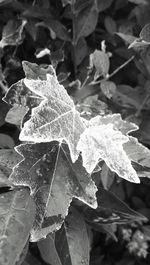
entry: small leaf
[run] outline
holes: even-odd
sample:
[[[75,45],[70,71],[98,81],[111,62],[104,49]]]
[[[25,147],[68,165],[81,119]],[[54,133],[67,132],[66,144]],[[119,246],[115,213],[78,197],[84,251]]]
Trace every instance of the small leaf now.
[[[65,41],[71,41],[71,38],[69,33],[67,29],[62,23],[57,20],[45,20],[45,21],[38,23],[37,26],[42,26],[48,28],[50,30],[50,34],[51,34],[51,30],[56,34],[57,38],[58,38]]]
[[[59,145],[55,142],[50,143],[32,144],[26,144],[18,146],[16,149],[24,158],[14,169],[10,179],[15,185],[20,185],[27,186],[31,189],[31,193],[37,206],[36,220],[31,231],[32,241],[36,241],[44,237],[49,233],[59,229],[62,224],[64,219],[67,216],[68,208],[74,196],[92,207],[97,207],[95,193],[97,189],[91,178],[82,166],[82,162],[79,160],[72,164],[68,149],[66,145]]]
[[[80,38],[75,49],[76,55],[76,64],[79,65],[80,65],[83,60],[88,54],[88,48],[86,42],[84,38]]]
[[[14,19],[16,20],[9,20],[6,25],[3,29],[2,36],[2,38],[0,42],[0,47],[4,48],[5,46],[12,45],[18,45],[22,43],[23,39],[23,33],[24,27],[26,24],[26,20],[18,20]]]
[[[102,81],[100,85],[101,87],[101,89],[103,93],[108,99],[112,98],[112,97],[115,93],[117,88],[116,87],[115,83],[111,81]]]
[[[6,122],[19,126],[21,126],[22,122],[23,119],[27,112],[28,112],[29,108],[24,106],[22,106],[14,105],[8,112],[5,119]]]
[[[94,30],[96,26],[98,18],[98,12],[97,12],[94,4],[90,5],[86,8],[81,11],[76,18],[74,27],[75,29],[75,35],[74,44],[77,44],[78,40],[82,37],[86,37],[91,34]]]
[[[118,32],[116,32],[116,36],[117,35],[124,40],[127,44],[131,44],[132,43],[136,40],[137,40],[137,38],[131,35],[126,34]]]
[[[113,1],[114,0],[96,0],[97,2],[97,8],[99,12],[102,12],[106,9],[110,7]]]
[[[109,59],[108,55],[104,52],[99,50],[95,50],[90,56],[90,62],[91,66],[94,66],[96,70],[95,79],[100,76],[103,75],[105,77],[108,73],[110,65]]]
[[[150,153],[149,149],[140,143],[138,141],[136,138],[130,136],[128,142],[124,144],[124,149],[126,152],[131,161],[133,161],[144,167],[150,167]]]
[[[28,239],[29,235],[35,216],[35,206],[33,201],[29,194],[29,192],[25,189],[19,189],[21,190],[11,191],[0,195],[0,232],[1,230],[0,237],[0,264],[5,265],[15,265],[18,260],[23,249]]]
[[[143,28],[140,33],[140,37],[143,41],[148,42],[150,42],[150,23],[148,24],[146,24]]]
[[[16,152],[12,149],[1,149],[0,152],[0,187],[8,186],[12,186],[13,185],[11,181],[9,180],[8,179],[11,173],[14,166],[21,161],[21,156]]]
[[[0,6],[7,5],[7,4],[12,2],[14,0],[0,0]]]
[[[0,133],[0,149],[4,149],[3,148],[7,149],[7,148],[11,149],[15,146],[15,142],[14,141],[9,135]]]
[[[33,109],[31,115],[31,119],[25,123],[20,135],[20,141],[43,142],[49,142],[55,140],[61,141],[64,140],[66,141],[69,147],[73,163],[78,157],[79,152],[76,150],[76,146],[80,137],[80,134],[84,131],[85,127],[82,121],[78,112],[76,111],[75,106],[73,100],[69,96],[63,86],[59,84],[56,75],[47,75],[47,80],[36,80],[24,78],[25,85],[34,93],[35,93],[42,99],[43,99],[39,106]]]
[[[106,29],[108,33],[112,34],[116,32],[117,30],[117,25],[115,21],[116,20],[113,20],[110,16],[106,16],[105,21],[104,19],[104,24]]]

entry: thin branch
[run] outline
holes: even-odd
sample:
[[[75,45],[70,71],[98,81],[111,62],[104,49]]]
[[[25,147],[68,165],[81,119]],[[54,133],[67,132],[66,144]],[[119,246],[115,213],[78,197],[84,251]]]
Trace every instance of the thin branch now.
[[[101,80],[89,83],[91,84],[89,85],[95,85],[99,84],[103,81],[107,81],[108,80],[116,74],[127,65],[132,61],[134,60],[135,56],[134,54],[133,56],[126,61],[115,70],[109,75],[107,75],[107,77]]]

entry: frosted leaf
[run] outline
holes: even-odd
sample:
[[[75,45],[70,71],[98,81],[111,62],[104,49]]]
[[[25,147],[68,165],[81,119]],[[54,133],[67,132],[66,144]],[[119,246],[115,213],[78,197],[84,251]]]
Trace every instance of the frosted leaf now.
[[[73,100],[69,96],[63,86],[59,84],[57,79],[55,75],[51,75],[47,74],[47,80],[30,80],[26,78],[24,80],[25,85],[33,92],[39,96],[43,99],[39,106],[32,109],[31,117],[32,118],[25,123],[20,135],[20,141],[29,141],[38,143],[43,142],[49,142],[55,140],[60,141],[65,140],[68,145],[70,150],[71,156],[73,163],[77,158],[79,153],[76,149],[76,147],[80,137],[80,134],[84,131],[85,127],[81,120],[78,112],[76,111],[75,106]]]
[[[56,142],[52,142],[50,143],[29,144],[19,145],[16,149],[24,158],[14,169],[10,179],[15,185],[28,186],[31,191],[31,195],[33,198],[37,207],[36,217],[31,234],[31,240],[36,241],[44,237],[49,233],[58,230],[61,226],[68,212],[69,207],[73,197],[75,197],[94,208],[98,207],[95,194],[97,189],[89,174],[86,171],[82,165],[82,161],[79,159],[73,164],[70,157],[67,145],[60,145]]]
[[[113,124],[94,126],[87,128],[81,136],[77,147],[79,151],[82,151],[83,165],[86,169],[88,173],[91,173],[94,169],[99,161],[100,160],[104,160],[107,165],[111,170],[115,172],[121,177],[127,180],[133,182],[138,183],[140,182],[135,170],[132,168],[131,162],[123,148],[123,144],[128,141],[128,136],[123,135],[120,131],[114,130]]]

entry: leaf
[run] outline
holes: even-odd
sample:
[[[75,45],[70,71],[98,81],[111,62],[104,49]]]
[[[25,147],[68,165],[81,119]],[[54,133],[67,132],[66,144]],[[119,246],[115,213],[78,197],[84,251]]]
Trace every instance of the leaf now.
[[[116,118],[116,124],[113,123],[113,120],[109,122],[111,115],[109,115],[101,119],[100,115],[94,118],[88,123],[92,126],[88,128],[82,134],[78,143],[77,149],[81,151],[83,160],[83,165],[86,169],[88,173],[92,173],[99,161],[104,160],[108,167],[119,176],[127,180],[132,182],[139,183],[140,181],[136,173],[131,164],[131,162],[123,148],[123,144],[129,140],[126,134],[133,130],[137,129],[137,126],[129,123],[126,129],[122,127],[126,124],[121,121],[120,132],[117,127],[119,125],[120,121],[120,115],[114,116],[114,121]],[[90,150],[88,149],[90,145]],[[118,116],[119,120],[117,121]],[[113,114],[112,117],[113,119]]]
[[[21,161],[21,158],[19,154],[12,149],[1,149],[0,152],[0,187],[8,186],[12,186],[13,185],[11,181],[8,178],[10,175],[14,166]]]
[[[113,1],[114,0],[96,0],[97,2],[97,6],[98,12],[102,12],[106,9],[110,7]]]
[[[43,240],[39,240],[41,241],[37,242],[39,250],[40,250],[40,253],[43,260],[47,263],[53,265],[62,265],[62,264],[58,255],[55,245],[55,234],[56,233],[50,234]]]
[[[52,19],[54,20],[44,20],[44,21],[37,24],[37,26],[42,26],[48,28],[50,31],[50,33],[52,29],[53,33],[54,31],[57,37],[58,38],[65,41],[69,41],[70,43],[71,39],[71,38],[69,33],[67,29],[60,21],[56,20]]]
[[[139,36],[140,36],[141,39],[146,42],[150,42],[150,23],[149,23],[145,25],[142,29]]]
[[[23,39],[23,33],[24,27],[26,23],[26,20],[20,20],[14,19],[16,20],[9,20],[5,26],[4,26],[2,34],[2,38],[0,42],[0,47],[4,48],[5,46],[12,45],[20,45],[22,43]]]
[[[150,153],[149,149],[140,143],[139,143],[137,139],[131,136],[130,137],[128,142],[124,144],[124,149],[126,152],[130,160],[135,162],[144,167],[150,167]]]
[[[71,207],[69,215],[68,215],[64,224],[62,228],[57,232],[55,234],[52,238],[51,234],[46,240],[47,240],[47,245],[49,242],[49,250],[51,245],[53,245],[53,249],[56,251],[52,253],[49,252],[49,256],[48,254],[49,259],[45,258],[43,259],[50,264],[55,265],[57,264],[62,265],[77,265],[75,264],[82,265],[89,265],[89,257],[90,247],[88,235],[86,225],[84,221],[83,217],[75,208]],[[41,240],[38,244],[38,245],[43,254],[42,256],[44,257],[46,253],[45,252],[45,242]],[[58,263],[56,263],[56,258],[58,261]]]
[[[88,54],[88,48],[86,42],[84,38],[80,38],[78,42],[75,50],[76,54],[76,64],[79,65],[80,65],[83,60]]]
[[[14,0],[0,0],[0,6],[7,5],[7,4],[12,2]]]
[[[74,40],[74,44],[77,44],[78,40],[82,37],[86,37],[92,33],[95,29],[97,23],[98,17],[98,12],[97,12],[94,4],[90,5],[86,8],[81,11],[76,18],[74,26],[74,31],[75,36],[73,42]]]
[[[5,117],[8,111],[9,111],[9,107],[6,103],[1,100],[0,101],[0,128],[5,122]]]
[[[61,0],[63,7],[64,7],[69,4],[71,4],[72,0]]]
[[[6,102],[13,107],[9,112],[7,118],[6,116],[7,121],[20,125],[21,121],[23,118],[26,113],[26,121],[29,117],[29,115],[28,110],[40,104],[41,100],[42,99],[28,89],[27,88],[24,83],[23,79],[16,83],[11,86],[3,99]],[[23,68],[26,74],[27,78],[33,80],[31,79],[37,80],[35,79],[46,80],[46,76],[49,72],[49,74],[54,74],[54,70],[53,69],[50,65],[46,68],[40,66],[34,63],[30,63],[26,61],[23,61]],[[18,112],[21,108],[21,111],[18,117]]]
[[[63,86],[59,84],[56,75],[47,75],[47,80],[36,80],[24,78],[25,85],[34,93],[35,93],[42,99],[43,99],[39,106],[33,108],[31,115],[31,119],[25,123],[23,128],[20,134],[20,141],[43,142],[49,142],[55,140],[61,141],[64,140],[66,141],[69,147],[73,163],[78,157],[79,152],[76,149],[77,144],[80,137],[80,134],[84,131],[85,127],[81,119],[79,114],[76,110],[73,101],[69,96]]]
[[[4,149],[3,148],[7,149],[7,148],[11,149],[15,146],[15,142],[14,141],[10,136],[6,134],[0,133],[0,149]]]
[[[19,126],[21,126],[22,122],[23,119],[27,112],[28,112],[29,108],[24,106],[22,106],[14,105],[8,112],[5,119],[6,122]]]
[[[29,194],[29,192],[25,189],[19,189],[21,190],[16,190],[1,194],[0,197],[0,232],[1,230],[0,237],[0,264],[5,265],[15,265],[18,260],[23,249],[27,241],[35,216],[35,206],[33,201]]]
[[[31,237],[32,241],[36,241],[44,237],[49,233],[59,229],[68,212],[68,208],[71,202],[73,197],[75,197],[83,201],[93,207],[97,206],[95,195],[97,189],[90,177],[82,166],[82,162],[79,160],[72,164],[68,149],[66,145],[60,145],[56,142],[50,142],[52,143],[29,144],[21,145],[16,148],[17,152],[25,158],[15,167],[10,179],[15,185],[20,185],[27,186],[31,189],[31,193],[37,206],[36,220],[31,231]]]
[[[100,76],[103,75],[105,77],[108,73],[110,65],[109,59],[108,55],[104,52],[99,50],[95,50],[90,56],[90,66],[92,67],[94,66],[96,70],[95,76],[94,80],[95,79]]]
[[[132,43],[136,40],[137,40],[137,38],[131,35],[126,34],[118,32],[116,32],[116,36],[117,35],[124,40],[127,44],[131,44]]]
[[[101,89],[103,93],[108,99],[112,98],[112,97],[115,93],[117,88],[116,87],[115,83],[111,81],[102,81],[100,85],[101,87]]]
[[[107,125],[111,123],[113,124],[113,128],[116,130],[117,130],[121,131],[124,135],[128,135],[130,132],[138,130],[138,126],[135,124],[134,123],[123,120],[122,119],[120,114],[118,113],[116,114],[111,114],[103,116],[98,116],[93,118],[89,121],[89,125],[92,126],[105,125],[103,124]]]
[[[148,5],[148,1],[146,0],[128,0],[129,2],[139,5]]]

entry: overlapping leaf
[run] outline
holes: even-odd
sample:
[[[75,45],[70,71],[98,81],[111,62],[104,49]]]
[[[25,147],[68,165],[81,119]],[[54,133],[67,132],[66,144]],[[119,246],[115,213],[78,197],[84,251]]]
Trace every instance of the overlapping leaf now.
[[[32,196],[37,206],[36,220],[31,233],[32,235],[32,240],[35,241],[45,236],[49,233],[59,229],[67,213],[72,197],[75,197],[93,207],[97,206],[95,194],[96,190],[96,187],[90,176],[82,166],[82,162],[78,159],[73,165],[66,145],[59,146],[55,141],[50,143],[30,144],[21,145],[15,149],[24,157],[24,160],[15,167],[10,179],[17,185],[30,186]]]
[[[47,74],[47,80],[31,79],[25,78],[24,81],[25,85],[34,93],[38,95],[42,99],[43,99],[39,106],[32,108],[31,119],[25,123],[20,135],[20,140],[24,141],[39,142],[49,142],[55,140],[61,141],[64,140],[66,141],[68,145],[70,150],[71,156],[73,163],[77,158],[79,153],[76,148],[78,142],[80,137],[80,134],[84,131],[85,127],[83,124],[79,114],[76,110],[73,101],[69,96],[63,86],[59,84],[56,76],[51,74],[51,75]]]
[[[143,166],[147,166],[149,159],[150,155],[150,151],[139,143],[135,138],[128,136],[128,133],[137,129],[138,128],[135,124],[126,122],[122,120],[120,114],[116,114],[103,117],[98,116],[94,118],[89,121],[89,128],[87,128],[81,136],[80,140],[78,144],[78,148],[82,153],[83,160],[83,164],[89,173],[93,171],[96,165],[100,160],[104,160],[107,165],[111,170],[115,172],[121,177],[127,180],[138,183],[139,181],[138,175],[132,166],[131,161],[141,164]],[[146,154],[147,162],[144,158]]]
[[[9,20],[5,26],[2,33],[2,38],[0,42],[0,47],[4,48],[5,46],[12,45],[20,45],[23,40],[23,33],[24,27],[26,23],[26,20],[18,20],[14,19],[16,20]]]
[[[11,173],[14,166],[21,161],[21,156],[19,156],[19,154],[12,149],[1,149],[0,152],[0,187],[8,186],[12,186],[14,184],[8,179]]]
[[[0,265],[15,265],[18,260],[23,249],[27,241],[35,216],[35,205],[33,200],[30,196],[28,190],[24,189],[13,191],[1,194],[0,197]]]
[[[87,231],[86,225],[82,214],[81,214],[73,207],[71,207],[71,208],[64,224],[62,228],[57,232],[53,235],[49,234],[45,241],[40,241],[38,244],[41,253],[44,260],[45,261],[49,264],[56,265],[56,264],[63,265],[77,265],[75,264],[82,265],[88,265],[89,263],[89,258],[90,244]],[[49,251],[49,249],[53,249],[53,251]]]

